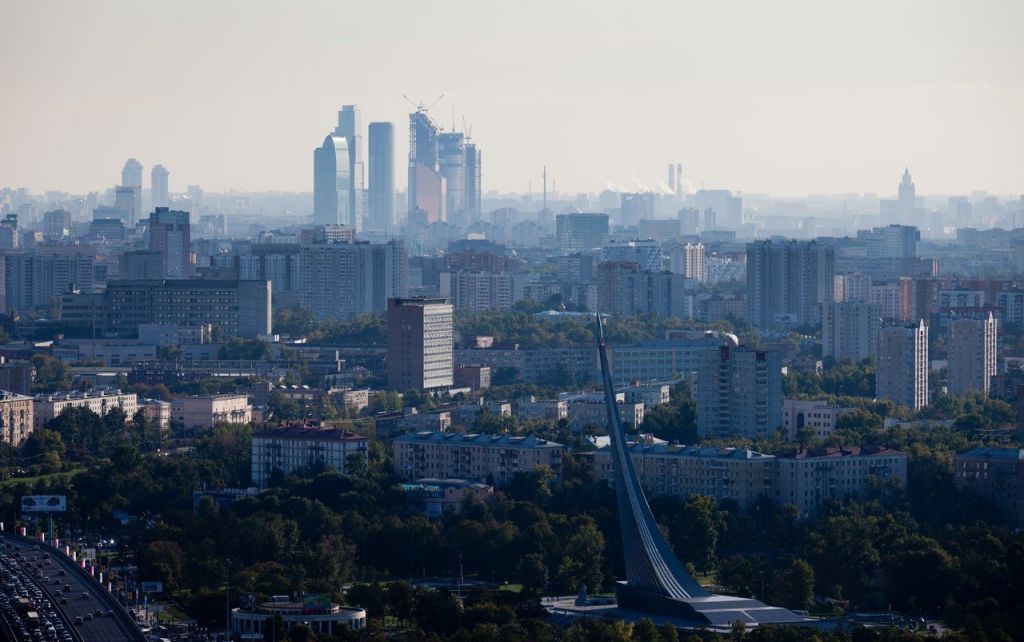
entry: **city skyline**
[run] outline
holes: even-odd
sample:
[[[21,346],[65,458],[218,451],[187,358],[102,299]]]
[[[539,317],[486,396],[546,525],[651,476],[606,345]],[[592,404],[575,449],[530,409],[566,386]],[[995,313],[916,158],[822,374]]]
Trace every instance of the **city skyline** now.
[[[1017,170],[1024,162],[1024,134],[1014,124],[1024,100],[1024,47],[1011,37],[1024,8],[995,0],[978,6],[868,3],[854,16],[802,2],[769,7],[748,3],[722,7],[644,5],[636,8],[549,6],[486,7],[458,4],[440,11],[401,5],[402,21],[387,3],[345,8],[323,4],[301,15],[272,5],[248,5],[244,16],[223,5],[183,4],[161,11],[113,3],[93,7],[10,7],[6,22],[16,27],[0,47],[0,67],[20,98],[3,104],[0,132],[8,143],[0,153],[0,174],[8,185],[82,193],[103,188],[126,157],[171,168],[173,193],[195,183],[211,191],[312,191],[310,147],[328,131],[340,106],[355,103],[367,121],[386,121],[403,130],[413,102],[447,96],[431,113],[447,131],[467,120],[488,156],[482,189],[512,192],[540,191],[542,167],[562,193],[662,189],[667,163],[682,163],[684,185],[759,193],[896,193],[895,175],[909,165],[921,194],[987,192],[1010,195],[1024,192]],[[156,19],[176,38],[155,41],[126,25]],[[396,143],[396,187],[404,189],[406,144]],[[326,38],[342,19],[361,26],[346,38]],[[437,38],[456,18],[466,25],[456,39]],[[343,65],[353,55],[374,64]],[[445,60],[460,60],[459,74]],[[178,81],[153,85],[152,78]]]

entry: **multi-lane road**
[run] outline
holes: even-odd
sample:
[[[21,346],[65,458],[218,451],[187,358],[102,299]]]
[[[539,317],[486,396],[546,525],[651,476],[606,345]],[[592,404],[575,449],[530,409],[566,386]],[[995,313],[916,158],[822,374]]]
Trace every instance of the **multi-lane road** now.
[[[37,601],[47,601],[57,613],[75,642],[145,642],[145,637],[128,613],[101,584],[61,551],[29,539],[2,533],[0,537],[0,555],[8,563],[17,564],[34,586],[29,587],[30,598],[39,596]],[[27,638],[15,631],[13,642],[47,640],[30,632]]]

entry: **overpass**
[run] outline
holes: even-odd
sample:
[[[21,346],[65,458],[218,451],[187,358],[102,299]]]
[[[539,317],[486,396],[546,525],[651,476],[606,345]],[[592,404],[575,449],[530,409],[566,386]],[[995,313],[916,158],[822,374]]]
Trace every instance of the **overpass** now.
[[[92,576],[59,549],[44,543],[8,533],[0,533],[0,552],[17,563],[67,624],[75,642],[145,642],[146,638],[132,618],[117,600]]]

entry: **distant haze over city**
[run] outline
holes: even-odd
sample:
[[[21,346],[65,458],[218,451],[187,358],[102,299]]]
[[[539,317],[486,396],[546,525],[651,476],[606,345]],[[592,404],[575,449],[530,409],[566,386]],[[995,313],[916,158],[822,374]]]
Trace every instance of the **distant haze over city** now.
[[[405,189],[409,102],[439,102],[430,114],[445,128],[471,126],[474,140],[486,151],[483,191],[540,192],[542,167],[548,167],[549,187],[564,193],[663,190],[668,163],[682,163],[685,186],[788,195],[815,193],[895,193],[898,176],[909,165],[921,194],[966,194],[978,189],[1009,196],[1024,193],[1024,42],[1020,37],[1024,4],[1010,1],[821,3],[817,2],[531,2],[310,2],[300,12],[281,2],[166,3],[94,2],[7,3],[0,11],[0,77],[6,89],[0,110],[0,185],[82,193],[110,188],[127,157],[171,168],[174,192],[196,183],[207,190],[312,191],[312,151],[334,125],[341,104],[358,104],[364,120],[395,123],[395,187]]]

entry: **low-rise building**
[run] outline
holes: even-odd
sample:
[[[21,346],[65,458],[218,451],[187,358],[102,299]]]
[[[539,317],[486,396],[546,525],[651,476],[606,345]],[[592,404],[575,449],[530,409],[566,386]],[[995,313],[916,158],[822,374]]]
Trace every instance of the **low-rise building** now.
[[[232,639],[251,640],[260,640],[267,639],[275,618],[280,618],[288,630],[299,624],[304,624],[318,636],[332,636],[346,629],[361,630],[366,627],[366,611],[361,608],[342,606],[331,602],[329,594],[305,595],[300,601],[292,601],[284,599],[237,607],[231,610],[231,627]]]
[[[365,463],[367,455],[367,437],[341,428],[325,428],[314,424],[301,423],[259,431],[253,434],[251,449],[251,468],[252,484],[263,489],[268,485],[272,474],[277,470],[283,475],[326,468],[332,468],[341,472],[348,472],[352,455],[358,457]]]
[[[17,447],[28,437],[34,428],[33,415],[34,405],[32,397],[8,391],[0,390],[0,443],[6,444]]]
[[[969,490],[995,504],[1003,514],[1008,524],[1016,528],[1024,527],[1024,449],[1016,448],[981,447],[956,455],[953,472],[958,488]]]
[[[654,496],[672,496],[684,498],[694,494],[708,495],[719,501],[732,500],[745,508],[763,495],[772,497],[774,493],[775,457],[746,449],[688,446],[640,441],[629,444],[630,455],[638,477],[647,492]],[[593,453],[595,476],[614,482],[610,447],[604,447]]]
[[[172,421],[186,430],[211,429],[217,425],[229,423],[246,424],[252,422],[251,406],[248,400],[248,396],[243,394],[217,394],[213,395],[194,396],[179,398],[172,400]]]
[[[782,412],[783,426],[789,439],[795,438],[801,430],[810,429],[816,438],[826,438],[835,431],[836,422],[841,415],[848,413],[854,409],[833,405],[824,400],[812,400],[784,399]]]
[[[571,402],[568,407],[568,413],[569,423],[576,429],[581,429],[589,425],[608,428],[607,405],[602,401],[584,399]],[[621,418],[624,427],[635,430],[643,423],[645,408],[642,402],[628,402],[618,399],[617,404]]]
[[[907,454],[884,447],[855,447],[805,449],[792,454],[777,457],[777,501],[781,504],[792,504],[798,507],[802,513],[812,513],[824,503],[865,496],[869,489],[871,478],[882,482],[893,481],[901,488],[906,488],[907,472]]]
[[[69,408],[84,407],[102,416],[106,414],[115,408],[119,408],[130,420],[138,410],[138,400],[135,393],[123,393],[117,389],[93,389],[85,392],[49,393],[36,395],[33,400],[33,419],[35,428],[40,428]]]
[[[563,399],[555,400],[537,400],[532,396],[527,399],[517,400],[513,406],[513,415],[522,420],[538,419],[542,420],[557,421],[568,418],[568,401]]]
[[[165,431],[169,430],[172,412],[172,404],[161,400],[153,399],[146,399],[142,402],[145,415],[147,421],[152,422],[159,427],[160,431]]]
[[[453,374],[455,387],[467,387],[473,390],[483,390],[489,388],[491,384],[491,369],[489,366],[473,365],[467,365],[463,364],[455,367]]]
[[[643,384],[635,383],[628,386],[619,388],[618,391],[624,395],[624,401],[631,403],[643,403],[645,408],[649,409],[659,405],[669,403],[670,399],[670,385],[662,383]]]
[[[392,440],[393,466],[397,474],[409,479],[430,478],[457,478],[481,481],[497,486],[506,486],[517,473],[528,473],[538,466],[547,466],[560,479],[562,458],[565,451],[564,445],[533,436],[524,436],[431,432],[422,432],[402,435]]]
[[[401,488],[405,496],[407,505],[410,509],[429,518],[441,517],[445,512],[458,513],[464,500],[471,496],[481,501],[493,497],[493,487],[486,484],[460,479],[446,479],[424,478],[402,484]]]

